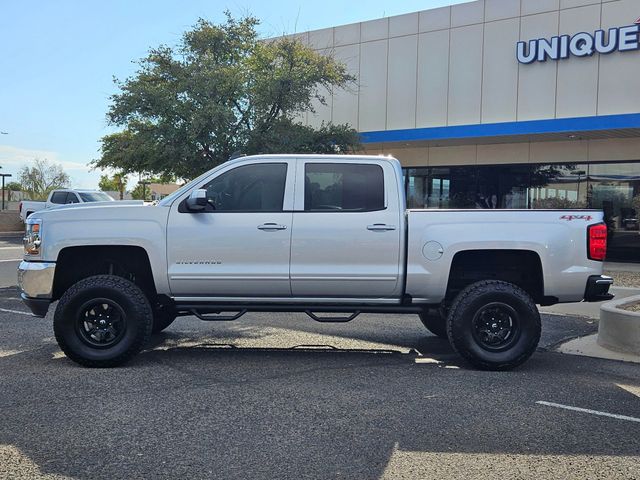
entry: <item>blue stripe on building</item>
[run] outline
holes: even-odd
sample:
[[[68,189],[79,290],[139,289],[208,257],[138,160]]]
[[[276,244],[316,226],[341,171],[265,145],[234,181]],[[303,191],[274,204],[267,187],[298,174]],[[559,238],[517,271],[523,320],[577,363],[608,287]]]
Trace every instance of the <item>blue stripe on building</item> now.
[[[640,114],[624,114],[622,115],[615,115],[569,118],[484,124],[393,130],[365,132],[361,132],[361,140],[363,144],[376,143],[382,143],[465,139],[504,136],[535,135],[557,133],[591,132],[624,129],[640,129]]]

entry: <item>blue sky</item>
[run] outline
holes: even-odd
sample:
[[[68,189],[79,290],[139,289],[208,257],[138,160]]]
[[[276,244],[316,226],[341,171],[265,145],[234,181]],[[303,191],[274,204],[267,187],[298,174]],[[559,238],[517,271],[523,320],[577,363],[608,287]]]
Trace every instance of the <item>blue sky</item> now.
[[[404,0],[400,2],[376,0],[349,2],[342,0],[327,0],[312,2],[288,0],[235,0],[231,1],[199,0],[135,0],[85,1],[77,0],[41,0],[25,2],[0,0],[0,132],[9,132],[0,136],[0,164],[3,173],[17,174],[20,167],[38,157],[61,163],[71,176],[73,186],[96,189],[100,171],[89,171],[87,163],[98,157],[99,138],[113,130],[106,123],[105,114],[108,108],[110,95],[116,92],[112,77],[123,79],[135,72],[133,61],[144,56],[149,48],[162,44],[175,45],[184,32],[200,17],[216,22],[222,21],[224,9],[229,9],[236,17],[248,12],[261,19],[260,34],[266,37],[339,25],[460,3],[465,0]]]

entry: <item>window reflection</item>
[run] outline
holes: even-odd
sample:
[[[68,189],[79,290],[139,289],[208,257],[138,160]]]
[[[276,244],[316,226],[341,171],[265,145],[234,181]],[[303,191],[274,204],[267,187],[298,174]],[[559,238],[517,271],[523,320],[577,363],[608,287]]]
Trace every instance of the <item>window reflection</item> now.
[[[640,213],[640,163],[628,163],[626,164],[594,164],[589,167],[589,194],[591,207],[604,210],[609,233],[608,243],[609,247],[608,258],[621,261],[640,261],[640,233],[638,229],[638,213]]]
[[[531,165],[531,177],[530,202],[531,208],[540,209],[579,209],[588,207],[588,166],[580,164],[552,164],[548,165]]]
[[[532,164],[412,168],[404,170],[408,208],[414,208],[553,209],[576,209],[589,208],[602,209],[610,232],[608,258],[612,260],[640,262],[640,163],[564,164]]]

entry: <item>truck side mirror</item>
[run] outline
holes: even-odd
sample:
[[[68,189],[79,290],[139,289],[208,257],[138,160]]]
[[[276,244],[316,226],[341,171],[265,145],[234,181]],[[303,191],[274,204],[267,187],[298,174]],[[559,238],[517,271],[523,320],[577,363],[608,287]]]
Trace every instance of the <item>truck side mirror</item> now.
[[[192,212],[200,212],[205,210],[207,203],[207,191],[204,189],[197,189],[192,191],[186,202],[187,209]]]

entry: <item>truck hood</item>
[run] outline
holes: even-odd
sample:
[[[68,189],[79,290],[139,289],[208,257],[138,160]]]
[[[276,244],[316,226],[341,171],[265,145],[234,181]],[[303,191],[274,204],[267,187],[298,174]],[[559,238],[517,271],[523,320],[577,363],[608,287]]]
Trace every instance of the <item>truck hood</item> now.
[[[49,210],[62,210],[71,208],[75,209],[89,207],[114,207],[132,205],[151,205],[151,202],[146,202],[142,200],[128,200],[124,201],[112,201],[92,202],[58,205],[50,208]]]
[[[33,219],[42,221],[41,233],[42,243],[42,259],[46,261],[54,261],[62,249],[69,247],[97,245],[106,245],[137,246],[145,248],[151,257],[153,251],[159,258],[163,258],[166,245],[166,227],[170,208],[144,204],[141,200],[137,202],[102,202],[89,203],[74,207],[64,207],[40,211],[32,215]]]
[[[79,204],[62,205],[50,209],[37,211],[30,218],[36,219],[39,218],[48,222],[52,221],[69,222],[83,221],[84,222],[99,222],[107,220],[119,220],[123,221],[132,220],[142,220],[148,217],[153,217],[153,211],[159,208],[168,212],[168,208],[157,207],[148,202],[141,201],[134,201],[94,202]]]

